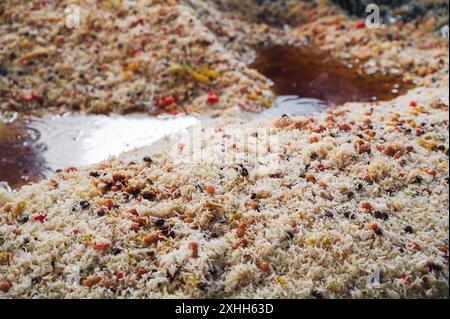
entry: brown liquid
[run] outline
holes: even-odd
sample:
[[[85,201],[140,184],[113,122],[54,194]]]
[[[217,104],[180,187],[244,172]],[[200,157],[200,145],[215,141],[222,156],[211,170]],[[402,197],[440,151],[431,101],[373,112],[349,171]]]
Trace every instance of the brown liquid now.
[[[339,105],[347,102],[381,101],[392,100],[407,90],[408,86],[403,81],[401,74],[384,74],[380,69],[370,75],[359,72],[361,68],[357,65],[350,68],[348,63],[341,60],[333,59],[320,51],[310,48],[302,48],[279,45],[265,48],[258,50],[256,59],[251,66],[269,78],[274,82],[273,89],[274,93],[280,96],[287,95],[295,95],[323,100],[332,105]]]
[[[7,182],[12,188],[16,188],[31,182],[35,182],[40,180],[44,177],[47,170],[44,159],[42,158],[37,141],[39,137],[38,133],[32,130],[28,130],[21,124],[16,123],[12,124],[8,124],[0,123],[0,182]]]

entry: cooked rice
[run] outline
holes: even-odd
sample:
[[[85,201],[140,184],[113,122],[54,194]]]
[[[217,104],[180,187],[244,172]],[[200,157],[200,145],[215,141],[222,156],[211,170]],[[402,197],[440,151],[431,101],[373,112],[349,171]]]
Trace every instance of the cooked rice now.
[[[217,164],[222,156],[220,144],[215,145],[213,136],[204,136],[204,152],[210,160],[199,164],[180,163],[179,159],[190,155],[187,147],[181,151],[178,144],[151,155],[153,162],[111,160],[76,172],[62,172],[45,182],[25,187],[14,196],[12,213],[3,215],[0,229],[1,247],[5,256],[0,271],[3,280],[8,279],[13,285],[5,297],[118,297],[122,298],[213,297],[278,297],[301,298],[319,294],[326,298],[361,297],[444,297],[448,294],[448,150],[438,150],[434,145],[448,145],[448,94],[445,90],[419,89],[395,101],[377,104],[349,104],[333,112],[333,116],[322,114],[305,119],[284,118],[247,127],[249,135],[258,127],[268,128],[278,136],[279,148],[258,156],[258,162],[243,163],[250,175],[242,175],[237,164]],[[152,244],[145,244],[142,238],[151,233],[165,234],[155,223],[158,218],[164,218],[168,233]],[[80,285],[85,278],[96,278],[113,282],[109,290],[96,283],[88,287]],[[325,127],[317,143],[310,144],[311,131],[321,126]],[[236,136],[236,153],[244,153],[244,134]],[[123,176],[120,191],[112,192],[113,176]],[[380,273],[380,283],[367,283],[366,278],[378,269]],[[280,158],[279,167],[263,164],[272,154]],[[198,258],[191,257],[190,242],[198,243]],[[131,213],[135,208],[143,226],[132,230],[137,217]],[[244,238],[239,238],[237,232],[240,222],[246,225]],[[353,121],[350,132],[340,129],[340,124]],[[390,146],[403,154],[397,158],[387,151]],[[105,251],[96,250],[97,243],[109,243]],[[409,105],[413,98],[420,106],[420,113]],[[261,271],[258,266],[264,262],[269,265],[270,271]],[[79,207],[82,200],[90,201],[87,210]],[[421,141],[415,136],[419,128],[425,132]],[[210,184],[216,189],[212,196],[205,191]],[[43,222],[33,219],[40,214],[46,214]],[[361,208],[366,201],[372,205],[372,209]],[[106,214],[100,218],[98,212],[103,206]],[[30,221],[19,222],[25,213]],[[123,279],[117,280],[117,272],[123,272]],[[367,136],[369,130],[377,134],[372,138]],[[219,128],[209,134],[223,134]],[[375,233],[373,223],[383,234]],[[314,180],[308,180],[308,174],[314,174]],[[380,144],[385,146],[384,151],[377,148]],[[368,129],[367,118],[373,121]],[[360,149],[367,144],[371,149]]]
[[[74,1],[52,1],[43,6],[21,1],[6,1],[2,6],[0,65],[5,76],[0,79],[0,109],[21,111],[47,106],[101,113],[138,111],[153,113],[176,111],[198,112],[212,106],[206,103],[209,90],[214,90],[222,97],[215,107],[220,108],[240,104],[243,109],[258,111],[270,102],[273,96],[268,87],[269,81],[231,56],[200,21],[188,6],[178,5],[175,1],[143,0],[134,2],[108,1],[86,1],[80,8],[80,28],[70,29],[66,28],[66,8]],[[24,101],[24,95],[27,91],[39,97],[32,102]],[[249,98],[257,91],[262,93],[261,100],[256,101]],[[176,100],[170,103],[165,102],[168,96]]]
[[[6,1],[2,18],[19,21],[1,25],[1,66],[12,72],[31,67],[23,81],[30,90],[47,93],[45,103],[95,111],[124,111],[136,105],[135,93],[143,91],[143,101],[153,101],[153,96],[191,96],[179,103],[186,108],[208,108],[205,102],[210,86],[168,75],[164,61],[190,66],[203,54],[209,66],[223,71],[212,86],[222,93],[219,108],[234,106],[254,110],[262,108],[261,101],[247,96],[257,91],[271,102],[272,94],[263,88],[269,81],[242,63],[252,55],[251,45],[263,38],[274,42],[292,39],[301,42],[309,35],[315,35],[317,46],[332,53],[375,62],[379,68],[391,71],[405,70],[404,78],[420,87],[393,101],[374,103],[349,103],[327,113],[295,118],[271,118],[245,123],[229,122],[219,117],[205,128],[201,142],[202,162],[192,163],[191,135],[169,137],[160,144],[161,149],[142,154],[142,150],[86,168],[69,168],[40,183],[25,187],[14,193],[0,192],[0,297],[13,298],[336,298],[448,298],[449,195],[448,176],[448,42],[433,35],[425,21],[417,31],[408,23],[399,31],[391,27],[373,32],[348,30],[356,25],[355,21],[328,7],[314,7],[316,18],[303,26],[279,29],[243,21],[238,21],[199,0],[189,0],[179,5],[171,0],[156,8],[157,1],[136,1],[133,8],[146,11],[154,29],[148,47],[161,53],[155,60],[144,54],[147,70],[127,81],[116,74],[123,72],[123,55],[115,52],[117,43],[132,44],[136,30],[125,27],[138,16],[133,10],[111,11],[113,19],[101,18],[102,31],[80,30],[74,32],[69,46],[47,52],[53,60],[42,55],[36,65],[20,66],[9,55],[15,50],[18,59],[31,50],[21,33],[38,31],[33,16],[24,15],[25,10],[9,10],[16,1]],[[25,104],[15,99],[23,88],[14,75],[1,78],[1,109],[23,109]],[[74,44],[84,38],[91,45],[94,34],[106,50],[99,52],[99,66],[107,62],[109,71],[99,77],[90,68],[93,54]],[[76,70],[58,83],[43,81],[48,74],[37,72],[50,66],[59,68],[70,62]],[[92,94],[73,96],[73,86],[84,82],[77,78],[83,71],[96,88]],[[63,25],[59,22],[38,37],[41,48],[46,48]],[[242,41],[242,52],[219,31],[219,24],[211,24],[219,16],[225,29]],[[185,36],[168,47],[159,18],[167,27],[168,33],[178,29]],[[110,10],[89,3],[92,18]],[[66,2],[39,10],[48,13],[60,12]],[[161,108],[150,103],[138,110],[155,111]],[[192,45],[210,38],[214,46]],[[125,25],[124,33],[113,32],[115,25]],[[192,49],[192,55],[185,56],[182,47]],[[388,32],[399,40],[385,41]],[[273,138],[268,140],[255,132],[264,132]],[[222,162],[227,156],[236,157],[234,161]],[[219,57],[226,56],[224,65],[217,62]],[[232,30],[232,25],[242,26],[241,30]]]

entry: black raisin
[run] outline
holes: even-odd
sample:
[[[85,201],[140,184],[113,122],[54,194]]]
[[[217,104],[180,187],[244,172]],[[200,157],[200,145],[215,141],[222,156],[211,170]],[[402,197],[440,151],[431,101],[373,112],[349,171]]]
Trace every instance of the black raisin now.
[[[238,165],[238,172],[244,177],[248,177],[249,175],[249,171],[243,166],[245,165],[239,164]]]
[[[389,219],[389,217],[388,213],[384,212],[381,212],[378,211],[374,212],[374,217],[378,219],[387,220]]]
[[[160,227],[164,226],[165,222],[165,220],[163,219],[158,219],[157,221],[156,219],[155,225],[159,227]]]
[[[112,183],[114,182],[109,182],[107,183],[106,183],[105,187],[105,191],[107,191],[111,189],[114,184]]]
[[[324,213],[324,217],[333,218],[334,214],[333,216],[333,213],[327,210],[325,210]]]
[[[31,284],[34,285],[38,284],[41,279],[40,277],[33,277],[31,281]]]
[[[26,214],[21,214],[19,217],[18,222],[19,220],[19,223],[23,224],[27,222],[29,220],[29,216]]]
[[[154,201],[156,199],[156,195],[154,193],[150,192],[147,192],[142,195],[144,199],[151,201]]]
[[[152,250],[147,252],[147,256],[152,260],[154,260],[156,257],[155,251]]]
[[[348,218],[349,219],[354,220],[356,219],[356,215],[353,213],[349,211],[345,212],[344,213],[344,217]]]
[[[132,192],[132,196],[135,198],[139,196],[140,192],[140,190],[138,189],[134,189]]]
[[[292,232],[288,231],[286,234],[286,238],[289,240],[292,240],[294,238],[294,234]]]
[[[111,251],[111,253],[115,256],[119,255],[122,251],[122,249],[115,247],[117,248],[113,248]]]
[[[99,209],[101,210],[97,211],[97,215],[100,217],[101,217],[105,216],[106,212],[105,214],[105,209],[101,208],[103,209]]]
[[[416,176],[413,182],[413,183],[417,184],[421,184],[423,182],[423,178],[420,176]]]
[[[164,225],[160,227],[160,229],[163,235],[167,237],[169,236],[169,228],[166,226]]]
[[[84,209],[88,209],[90,207],[90,203],[87,201],[84,200],[80,202],[80,206]]]
[[[442,270],[442,266],[435,264],[437,263],[431,262],[427,262],[427,267],[428,267],[430,271],[436,271],[438,272]]]
[[[89,175],[91,177],[96,178],[100,177],[100,174],[97,172],[90,172]]]

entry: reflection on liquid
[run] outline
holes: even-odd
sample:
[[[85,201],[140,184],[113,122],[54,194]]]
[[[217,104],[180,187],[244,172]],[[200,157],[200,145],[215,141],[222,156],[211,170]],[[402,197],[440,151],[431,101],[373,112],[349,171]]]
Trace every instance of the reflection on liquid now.
[[[168,134],[177,133],[197,123],[197,118],[190,116],[165,117],[153,117],[142,115],[111,116],[97,115],[69,114],[63,116],[52,116],[26,121],[17,121],[12,124],[0,124],[0,181],[6,181],[13,189],[28,183],[38,181],[55,170],[71,166],[79,167],[96,163],[115,155],[143,146],[148,145]]]
[[[372,61],[368,61],[364,67],[365,72],[361,72],[360,68],[331,57],[324,53],[312,48],[300,48],[282,45],[259,49],[257,53],[257,57],[251,66],[273,81],[273,90],[278,96],[295,95],[304,98],[313,98],[325,101],[331,105],[338,105],[348,102],[358,102],[378,100],[391,100],[408,90],[409,86],[403,82],[402,73],[389,73],[373,64]]]
[[[323,112],[328,106],[326,102],[318,99],[308,98],[301,98],[297,96],[293,95],[291,96],[279,96],[274,102],[273,107],[265,111],[264,111],[262,115],[267,115],[274,116],[278,117],[283,115],[296,116],[305,116],[317,113]]]

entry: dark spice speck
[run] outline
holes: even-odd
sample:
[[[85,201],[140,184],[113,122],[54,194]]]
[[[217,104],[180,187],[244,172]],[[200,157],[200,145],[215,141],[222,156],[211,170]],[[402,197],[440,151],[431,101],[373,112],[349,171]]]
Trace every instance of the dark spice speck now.
[[[334,214],[333,216],[333,213],[327,210],[325,210],[324,213],[324,217],[331,218],[333,218]]]
[[[21,214],[19,217],[18,222],[19,220],[19,223],[23,224],[27,222],[29,220],[29,216],[26,214]]]
[[[416,176],[413,182],[415,184],[421,184],[423,182],[423,178],[420,176]]]
[[[101,217],[105,216],[106,212],[105,213],[105,209],[101,208],[101,209],[97,211],[97,215],[100,217]]]
[[[90,207],[90,203],[87,201],[84,200],[80,202],[80,206],[84,209],[88,209]]]
[[[243,164],[238,164],[238,172],[244,177],[248,177],[249,175],[249,171],[245,168]]]
[[[119,255],[122,251],[122,249],[115,247],[117,248],[113,248],[111,251],[111,253],[115,256]]]
[[[156,199],[156,195],[155,194],[150,192],[147,192],[142,195],[144,199],[151,201],[154,201]]]
[[[156,219],[155,225],[159,227],[160,227],[164,226],[165,222],[165,220],[163,219],[158,219],[157,221]]]
[[[428,267],[430,271],[434,271],[438,272],[442,270],[442,266],[439,265],[435,263],[430,261],[431,262],[427,262],[427,267]]]
[[[100,174],[97,172],[90,172],[89,175],[91,177],[96,178],[100,177]]]
[[[294,234],[292,232],[288,231],[286,234],[286,238],[289,240],[292,240],[294,238]]]
[[[376,211],[375,213],[374,211],[374,217],[378,219],[387,220],[389,219],[389,215],[385,212]]]
[[[31,281],[31,285],[35,285],[39,283],[41,279],[40,277],[33,277]]]
[[[345,211],[347,212],[343,212],[345,213],[343,214],[345,218],[352,219],[352,220],[356,218],[356,217],[352,212],[348,211]]]

